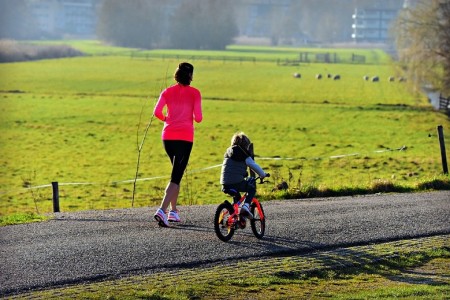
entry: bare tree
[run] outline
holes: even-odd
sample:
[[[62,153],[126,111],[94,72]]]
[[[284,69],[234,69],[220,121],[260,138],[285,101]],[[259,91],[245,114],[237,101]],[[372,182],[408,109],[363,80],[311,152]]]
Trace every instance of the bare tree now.
[[[445,94],[450,95],[450,0],[418,0],[416,5],[411,8],[405,8],[397,20],[395,36],[400,62],[404,69],[409,80],[411,80],[418,90],[425,85],[429,85]]]

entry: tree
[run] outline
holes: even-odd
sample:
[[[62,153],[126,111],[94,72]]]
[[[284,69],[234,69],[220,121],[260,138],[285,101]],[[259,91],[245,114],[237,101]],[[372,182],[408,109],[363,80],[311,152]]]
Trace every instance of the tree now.
[[[226,45],[230,44],[238,32],[237,26],[235,21],[231,2],[218,0],[192,0],[188,1],[183,1],[179,7],[175,11],[170,25],[169,36],[171,41],[170,46],[174,48],[183,49],[211,49],[218,50],[225,49]]]
[[[399,59],[407,75],[408,80],[412,81],[416,88],[419,89],[425,85],[429,85],[445,94],[450,95],[450,0],[419,0],[414,7],[404,9],[397,21],[397,29],[395,33],[396,43],[399,55]]]
[[[97,32],[99,38],[103,40],[119,46],[142,48],[152,48],[153,44],[158,42],[159,35],[157,30],[160,21],[162,17],[160,11],[162,1],[156,0],[135,0],[131,1],[115,0],[104,0],[100,8]]]
[[[183,49],[223,49],[232,42],[233,37],[237,34],[237,27],[233,17],[233,9],[231,3],[218,0],[191,0],[187,1],[169,0],[135,0],[131,1],[115,0],[103,0],[100,10],[97,33],[100,39],[119,46],[143,48],[168,47]]]

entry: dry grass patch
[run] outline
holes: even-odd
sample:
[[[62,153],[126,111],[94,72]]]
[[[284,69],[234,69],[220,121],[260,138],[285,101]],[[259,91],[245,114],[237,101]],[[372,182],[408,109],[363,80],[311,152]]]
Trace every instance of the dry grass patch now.
[[[34,45],[25,43],[21,43],[11,40],[0,40],[0,63],[11,62],[16,62],[34,60],[59,58],[68,57],[83,56],[84,53],[69,46],[65,45]]]

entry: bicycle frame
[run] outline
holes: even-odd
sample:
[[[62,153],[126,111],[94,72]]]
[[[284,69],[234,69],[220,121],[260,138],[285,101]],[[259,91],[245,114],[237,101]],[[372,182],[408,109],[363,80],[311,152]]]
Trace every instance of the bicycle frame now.
[[[248,219],[252,231],[256,238],[260,239],[263,238],[265,231],[265,216],[263,206],[256,197],[253,197],[250,207],[251,215],[249,216],[241,215],[240,210],[248,194],[249,193],[240,194],[237,190],[231,189],[223,189],[224,193],[233,198],[232,204],[230,201],[226,200],[217,207],[214,217],[214,230],[219,239],[225,242],[229,241],[232,237],[236,229],[245,229]],[[263,179],[257,178],[260,179],[260,183],[264,183]]]
[[[246,195],[245,193],[240,199],[240,200],[234,203],[233,205],[233,209],[234,211],[227,220],[229,226],[230,225],[234,225],[239,219],[239,208],[241,204],[245,201]],[[260,213],[260,220],[264,220],[265,217],[261,208],[261,206],[257,198],[254,197],[251,202],[254,203]],[[221,217],[223,218],[227,215],[225,214]]]

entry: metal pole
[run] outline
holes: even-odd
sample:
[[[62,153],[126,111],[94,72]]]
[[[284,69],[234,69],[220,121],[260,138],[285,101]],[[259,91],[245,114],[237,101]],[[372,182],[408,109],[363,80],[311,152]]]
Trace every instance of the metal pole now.
[[[444,174],[448,174],[448,167],[447,163],[445,146],[443,130],[443,126],[441,125],[440,124],[437,128],[440,145],[441,154],[442,164]]]
[[[56,212],[60,212],[59,203],[59,189],[58,182],[52,182],[53,198],[53,211]]]

